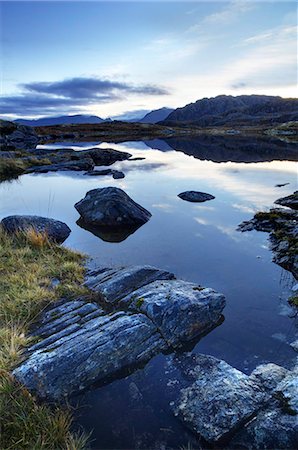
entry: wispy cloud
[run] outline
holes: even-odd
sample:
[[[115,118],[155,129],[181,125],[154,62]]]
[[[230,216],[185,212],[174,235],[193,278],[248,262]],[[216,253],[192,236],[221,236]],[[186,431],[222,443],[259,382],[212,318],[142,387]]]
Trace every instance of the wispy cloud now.
[[[159,86],[148,84],[136,84],[124,82],[113,81],[105,79],[82,77],[78,77],[60,81],[50,82],[33,82],[20,85],[22,91],[20,95],[2,97],[2,114],[45,114],[53,112],[67,112],[76,111],[84,106],[106,103],[120,100],[132,95],[151,96],[162,96],[170,93],[164,88]]]

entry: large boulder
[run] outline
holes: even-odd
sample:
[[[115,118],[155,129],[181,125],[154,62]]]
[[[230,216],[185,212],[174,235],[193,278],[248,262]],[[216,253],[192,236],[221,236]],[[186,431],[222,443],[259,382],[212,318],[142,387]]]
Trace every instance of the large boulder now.
[[[151,213],[135,202],[121,189],[113,187],[109,187],[105,188],[92,190],[87,193],[84,199],[75,204],[75,207],[80,214],[84,222],[88,224],[118,228],[121,227],[128,227],[145,224],[150,219]]]
[[[210,329],[218,319],[224,307],[224,297],[208,289],[194,289],[194,284],[182,282],[183,289],[171,273],[148,266],[139,266],[125,269],[98,269],[88,274],[86,284],[93,292],[92,297],[97,303],[82,299],[63,301],[44,312],[32,334],[40,338],[39,342],[33,345],[27,350],[24,361],[14,371],[14,375],[29,389],[41,397],[51,399],[59,399],[88,387],[96,381],[106,382],[121,370],[143,364],[158,353],[180,346],[184,342],[198,337]],[[169,283],[173,283],[170,290],[162,288]],[[154,288],[156,295],[150,294]]]
[[[65,241],[69,235],[71,231],[69,227],[65,223],[58,220],[38,216],[24,215],[16,215],[12,216],[9,216],[1,220],[1,224],[5,230],[9,233],[14,233],[20,231],[26,231],[32,229],[36,230],[37,232],[46,233],[49,239],[58,243],[61,243]]]
[[[132,155],[129,153],[120,151],[110,148],[93,148],[89,149],[83,150],[76,152],[83,156],[92,158],[95,164],[101,166],[108,166],[113,164],[117,161],[121,161],[129,159]]]

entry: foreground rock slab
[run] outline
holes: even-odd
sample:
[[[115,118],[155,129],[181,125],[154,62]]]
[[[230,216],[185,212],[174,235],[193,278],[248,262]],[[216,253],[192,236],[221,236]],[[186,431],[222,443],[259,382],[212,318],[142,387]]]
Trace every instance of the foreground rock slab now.
[[[39,342],[28,349],[24,362],[13,373],[28,389],[36,393],[39,397],[56,400],[85,389],[97,381],[105,382],[127,368],[143,364],[158,353],[180,346],[186,341],[196,338],[210,330],[220,318],[225,304],[224,296],[209,289],[198,289],[194,284],[175,280],[173,274],[148,266],[140,266],[133,268],[123,269],[99,269],[89,273],[86,284],[94,292],[94,302],[79,299],[70,301],[64,300],[44,313],[32,334],[40,338]]]
[[[65,241],[71,232],[70,228],[63,222],[54,219],[37,216],[25,215],[16,215],[12,216],[9,216],[3,219],[2,219],[1,223],[4,229],[9,233],[14,233],[20,231],[26,231],[32,229],[36,230],[37,232],[46,233],[49,239],[58,243],[61,243]]]
[[[92,190],[87,193],[84,199],[75,204],[75,207],[80,214],[84,222],[88,224],[103,226],[113,227],[117,228],[122,227],[130,227],[136,225],[142,225],[150,219],[151,213],[135,202],[121,189],[113,187],[109,187],[105,188]]]
[[[203,202],[211,200],[215,198],[213,195],[206,193],[195,191],[186,191],[180,194],[177,196],[183,200],[191,202]]]

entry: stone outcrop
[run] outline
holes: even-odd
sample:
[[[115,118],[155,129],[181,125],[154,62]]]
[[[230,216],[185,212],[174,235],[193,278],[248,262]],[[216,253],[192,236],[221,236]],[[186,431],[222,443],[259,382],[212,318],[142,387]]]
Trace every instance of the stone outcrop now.
[[[273,261],[292,273],[297,280],[298,276],[298,212],[294,209],[274,208],[267,212],[257,212],[252,220],[243,222],[239,226],[237,231],[249,231],[253,230],[269,232],[269,234],[271,249],[274,253]],[[292,204],[295,194],[292,196],[286,197]],[[279,199],[279,202],[286,199]]]
[[[275,201],[276,204],[280,204],[279,205],[288,207],[294,210],[298,210],[298,191],[295,191],[294,193],[286,197],[282,198],[279,199]]]
[[[20,231],[26,231],[32,229],[36,230],[37,232],[46,233],[48,239],[56,242],[61,243],[65,241],[69,235],[71,231],[69,227],[65,223],[58,220],[38,216],[24,215],[16,215],[12,216],[9,216],[1,220],[1,224],[5,230],[9,233],[14,233]]]
[[[178,197],[186,201],[193,202],[203,202],[211,200],[215,198],[213,195],[206,193],[195,191],[186,191],[184,192],[179,194]]]
[[[291,371],[271,363],[259,366],[249,375],[243,373],[223,361],[207,355],[191,355],[182,357],[182,361],[178,366],[182,376],[175,400],[170,403],[175,415],[189,428],[201,438],[210,443],[226,444],[224,448],[263,449],[274,449],[278,448],[287,449],[295,448],[298,436],[297,396],[298,388],[297,366]]]
[[[14,370],[14,375],[28,388],[40,397],[57,400],[86,388],[96,381],[104,382],[126,368],[144,363],[157,353],[179,347],[185,342],[197,338],[215,326],[219,320],[226,301],[223,296],[210,289],[205,289],[190,283],[175,280],[173,274],[148,266],[142,266],[125,269],[100,269],[89,273],[85,284],[93,291],[94,302],[79,299],[70,301],[65,300],[45,312],[33,333],[42,340],[30,347],[22,364]]]
[[[135,202],[121,189],[113,187],[104,188],[88,191],[84,199],[75,204],[75,207],[80,214],[84,222],[88,224],[109,227],[121,228],[142,225],[150,219],[151,213]]]
[[[17,124],[13,122],[5,121],[0,119],[1,150],[26,149],[34,148],[38,143],[39,139],[36,133],[32,127]]]

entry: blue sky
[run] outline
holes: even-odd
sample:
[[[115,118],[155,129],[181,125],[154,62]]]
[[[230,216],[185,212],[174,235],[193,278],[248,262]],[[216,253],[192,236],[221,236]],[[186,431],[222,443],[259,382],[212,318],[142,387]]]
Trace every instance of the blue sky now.
[[[164,106],[179,107],[201,98],[225,94],[262,94],[287,96],[297,96],[297,7],[295,2],[238,0],[230,2],[195,1],[191,2],[149,1],[122,2],[84,1],[21,2],[7,1],[1,2],[1,69],[2,117],[37,117],[49,115],[88,113],[106,117],[124,114],[131,111],[155,109]]]

